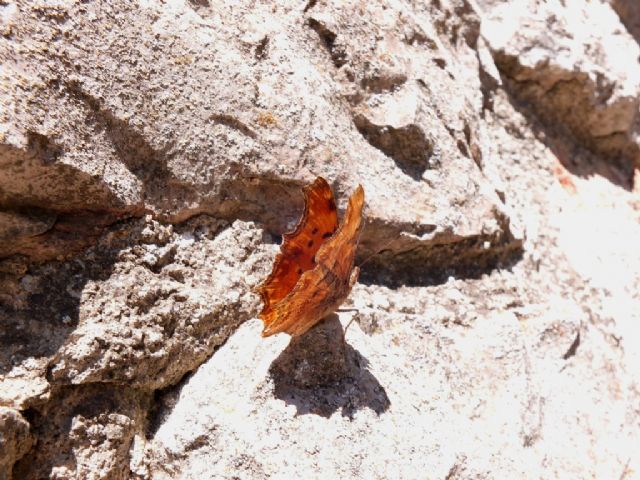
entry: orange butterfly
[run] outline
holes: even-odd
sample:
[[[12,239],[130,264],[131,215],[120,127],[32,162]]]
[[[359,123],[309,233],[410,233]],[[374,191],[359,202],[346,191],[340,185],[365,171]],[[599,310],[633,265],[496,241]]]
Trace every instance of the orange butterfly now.
[[[304,187],[305,208],[303,216],[293,232],[284,234],[281,250],[275,260],[272,272],[258,290],[264,303],[260,317],[264,323],[263,337],[285,332],[293,336],[301,335],[333,312],[345,301],[358,278],[359,268],[354,266],[355,255],[363,223],[364,189],[359,185],[351,197],[342,224],[338,227],[337,209],[332,191],[324,178],[318,177],[314,182]]]

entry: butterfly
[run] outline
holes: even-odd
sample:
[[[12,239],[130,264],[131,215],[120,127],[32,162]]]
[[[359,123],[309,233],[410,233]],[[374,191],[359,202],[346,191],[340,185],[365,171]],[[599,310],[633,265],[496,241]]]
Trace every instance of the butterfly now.
[[[262,336],[266,337],[283,332],[293,336],[301,335],[337,309],[347,298],[359,275],[359,268],[353,264],[363,223],[364,189],[359,185],[350,198],[342,224],[338,225],[337,208],[331,188],[324,178],[318,177],[315,181],[303,188],[305,204],[304,212],[297,226],[292,232],[284,234],[280,252],[276,257],[271,274],[258,289],[264,304],[260,317],[264,324]]]

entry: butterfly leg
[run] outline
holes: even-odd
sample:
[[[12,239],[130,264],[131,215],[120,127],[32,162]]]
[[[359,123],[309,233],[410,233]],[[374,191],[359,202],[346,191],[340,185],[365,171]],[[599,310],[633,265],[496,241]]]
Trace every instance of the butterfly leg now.
[[[347,324],[344,328],[344,334],[346,335],[347,330],[349,327],[353,322],[355,320],[359,317],[359,311],[358,309],[354,309],[356,313],[355,313]]]

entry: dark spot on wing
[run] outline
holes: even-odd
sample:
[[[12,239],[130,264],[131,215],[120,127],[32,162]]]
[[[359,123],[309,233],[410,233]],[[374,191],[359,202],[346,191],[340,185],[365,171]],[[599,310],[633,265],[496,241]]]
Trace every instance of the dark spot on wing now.
[[[335,211],[336,209],[336,205],[334,200],[333,199],[329,199],[328,203],[328,207],[331,211]]]
[[[313,240],[309,240],[307,244],[308,247],[312,247],[314,243],[314,241]]]
[[[316,227],[314,227],[311,233],[314,235],[318,233],[318,228]]]
[[[300,274],[301,276],[302,272],[303,272],[301,268],[298,268],[297,272],[299,276]]]
[[[334,232],[327,232],[323,234],[322,237],[324,239],[328,238],[332,236]]]

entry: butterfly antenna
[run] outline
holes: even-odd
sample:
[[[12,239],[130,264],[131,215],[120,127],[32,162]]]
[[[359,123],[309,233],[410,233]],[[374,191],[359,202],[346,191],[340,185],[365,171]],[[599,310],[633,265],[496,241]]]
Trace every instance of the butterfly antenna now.
[[[387,242],[378,250],[375,252],[371,254],[366,258],[359,264],[358,263],[358,267],[361,267],[372,258],[377,255],[383,252],[387,246],[389,246],[395,239],[394,237]]]

